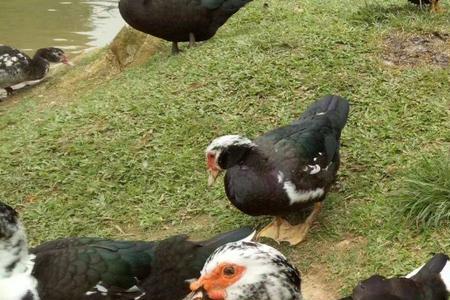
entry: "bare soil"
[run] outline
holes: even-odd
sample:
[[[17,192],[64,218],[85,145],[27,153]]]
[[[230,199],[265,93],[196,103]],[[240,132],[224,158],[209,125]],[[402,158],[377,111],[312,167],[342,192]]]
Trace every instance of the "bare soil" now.
[[[450,33],[440,32],[436,32],[417,34],[408,34],[400,32],[395,32],[384,38],[384,50],[382,56],[383,62],[387,65],[405,67],[411,67],[427,65],[444,68],[450,66]]]
[[[304,299],[325,300],[332,300],[338,298],[337,289],[335,284],[326,281],[326,277],[327,275],[325,269],[314,265],[310,271],[302,277],[302,294]]]

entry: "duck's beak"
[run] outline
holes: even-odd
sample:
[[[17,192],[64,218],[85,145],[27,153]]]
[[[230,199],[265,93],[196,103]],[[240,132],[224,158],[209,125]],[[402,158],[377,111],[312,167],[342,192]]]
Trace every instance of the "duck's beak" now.
[[[219,170],[215,169],[208,169],[208,187],[211,187],[215,182],[220,172]]]
[[[75,64],[70,61],[69,60],[67,57],[68,56],[63,55],[63,57],[61,61],[62,63],[70,66],[75,66],[73,65]]]

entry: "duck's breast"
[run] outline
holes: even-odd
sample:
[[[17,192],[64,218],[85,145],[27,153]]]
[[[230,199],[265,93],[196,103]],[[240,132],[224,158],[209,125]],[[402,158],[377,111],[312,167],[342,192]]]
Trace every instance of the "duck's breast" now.
[[[240,210],[249,215],[275,215],[284,211],[289,207],[289,200],[279,184],[277,180],[277,174],[276,170],[261,174],[255,170],[244,165],[240,165],[228,169],[225,178],[225,187],[226,193],[231,202]]]

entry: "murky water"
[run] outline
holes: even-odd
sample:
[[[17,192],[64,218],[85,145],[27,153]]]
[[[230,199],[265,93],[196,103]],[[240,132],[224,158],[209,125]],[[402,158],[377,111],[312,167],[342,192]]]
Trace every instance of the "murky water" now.
[[[52,46],[59,47],[69,53],[77,53],[88,48],[104,46],[111,41],[124,24],[118,10],[118,0],[24,0],[0,0],[0,44],[5,44],[21,49],[30,54],[39,48]]]

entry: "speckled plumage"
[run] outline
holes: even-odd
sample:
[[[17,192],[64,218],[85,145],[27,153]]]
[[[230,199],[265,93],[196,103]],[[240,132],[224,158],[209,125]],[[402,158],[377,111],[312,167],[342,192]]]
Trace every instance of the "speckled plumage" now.
[[[67,59],[64,54],[63,50],[51,47],[49,48],[43,48],[36,51],[35,55],[31,58],[27,55],[19,50],[5,45],[0,45],[0,88],[5,88],[10,94],[12,91],[11,86],[24,82],[39,80],[45,77],[49,70],[49,66],[50,62],[56,63],[57,62],[61,62],[68,63]]]
[[[208,278],[219,265],[228,264],[243,267],[244,271],[237,281],[228,286],[225,290],[226,300],[298,300],[302,299],[301,292],[301,283],[300,274],[297,269],[288,262],[285,256],[275,249],[269,246],[257,242],[236,242],[227,244],[217,249],[206,262],[201,272],[201,275],[198,281],[205,298],[209,299],[208,294],[214,292],[205,285],[201,285],[203,278]],[[188,300],[193,299],[197,290],[194,290],[192,294],[186,298]],[[215,286],[213,281],[210,286]]]
[[[18,218],[17,212],[12,208],[4,203],[0,202],[0,300],[39,300],[37,289],[37,280],[30,274],[33,266],[32,256],[28,254],[26,235],[22,225]]]
[[[10,47],[2,45],[0,48],[0,88],[4,88],[9,87],[15,84],[28,80],[28,75],[25,70],[29,65],[31,61],[30,57],[18,50]]]

